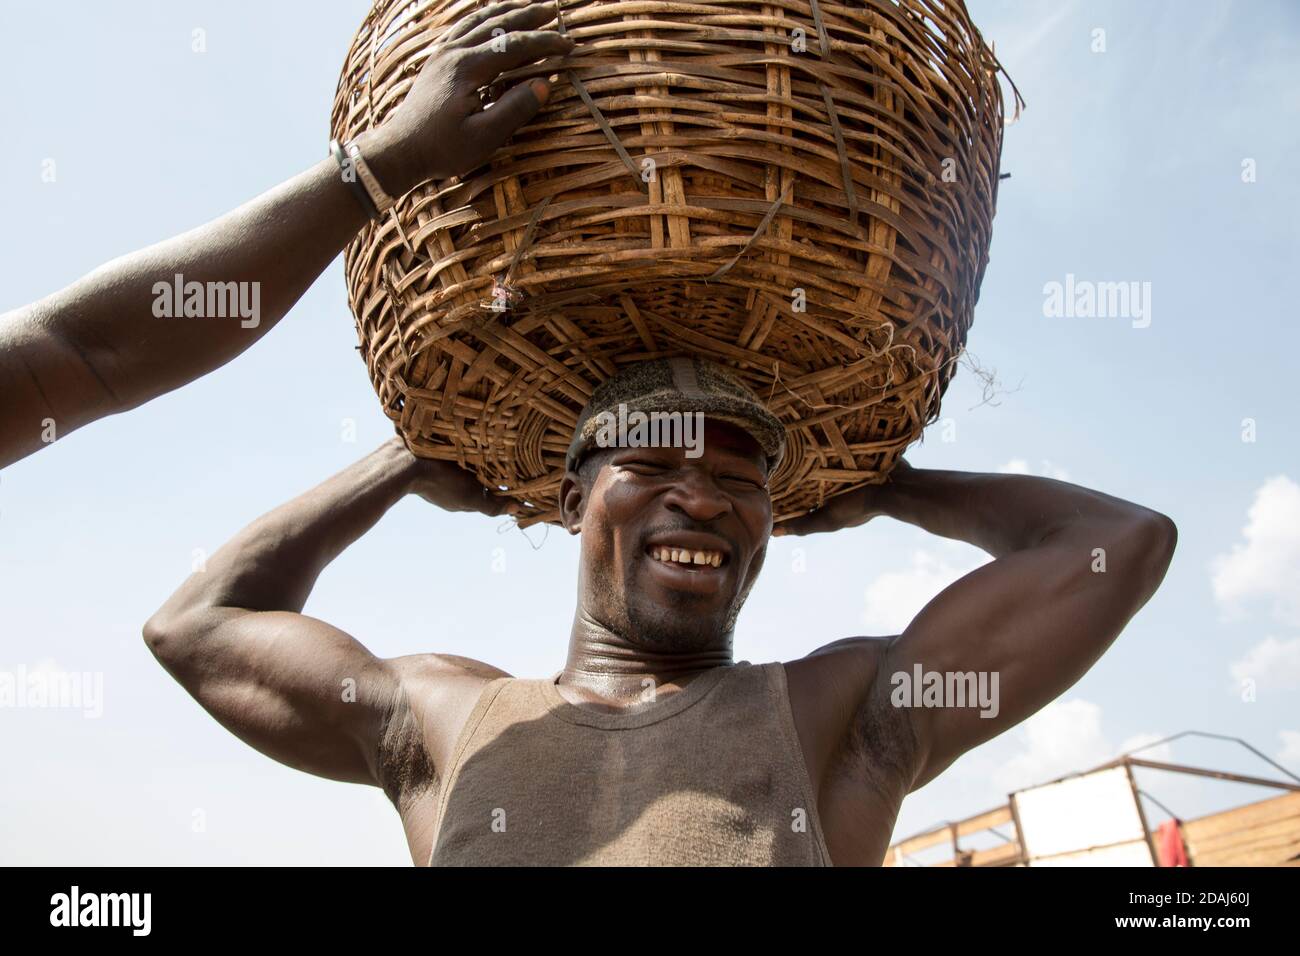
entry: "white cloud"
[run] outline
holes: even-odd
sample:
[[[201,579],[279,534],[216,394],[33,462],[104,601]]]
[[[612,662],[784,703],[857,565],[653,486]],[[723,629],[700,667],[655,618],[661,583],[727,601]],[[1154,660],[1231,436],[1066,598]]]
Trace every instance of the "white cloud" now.
[[[1300,637],[1285,641],[1269,636],[1249,650],[1244,657],[1228,666],[1234,682],[1233,691],[1239,690],[1243,682],[1251,680],[1258,690],[1284,690],[1300,687]]]
[[[1255,600],[1271,601],[1271,612],[1278,621],[1300,626],[1300,485],[1285,476],[1276,476],[1265,482],[1257,491],[1242,532],[1244,542],[1235,544],[1230,553],[1217,556],[1212,563],[1212,588],[1216,600],[1227,609],[1235,610],[1242,601]]]
[[[1099,705],[1081,698],[1054,701],[1022,723],[1015,731],[1025,747],[992,772],[993,781],[1003,790],[1011,792],[1074,773],[1085,771],[1168,736],[1166,733],[1142,732],[1127,737],[1117,748],[1108,741],[1101,728],[1102,709]],[[1166,743],[1142,751],[1138,756],[1158,761],[1172,762],[1170,744]]]
[[[1016,458],[1007,462],[998,468],[999,473],[1026,475],[1032,474],[1063,481],[1069,481],[1069,475],[1068,471],[1047,460],[1041,460],[1041,467],[1033,471],[1026,459]]]
[[[1021,724],[1017,732],[1026,748],[1008,760],[994,772],[994,779],[1002,790],[1010,792],[1072,773],[1089,769],[1114,757],[1114,749],[1107,743],[1101,730],[1101,708],[1094,703],[1081,699],[1052,702]]]
[[[1300,731],[1283,730],[1278,732],[1283,744],[1276,758],[1279,763],[1293,771],[1300,766]]]
[[[919,550],[913,553],[910,569],[881,574],[866,588],[863,621],[869,632],[879,634],[896,634],[905,629],[928,602],[944,589],[984,562],[972,564],[952,563],[947,559],[929,551]]]

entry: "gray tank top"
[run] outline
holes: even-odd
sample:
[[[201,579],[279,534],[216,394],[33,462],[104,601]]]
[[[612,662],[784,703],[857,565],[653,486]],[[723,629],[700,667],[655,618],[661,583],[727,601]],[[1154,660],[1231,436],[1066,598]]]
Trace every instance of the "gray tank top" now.
[[[723,865],[816,866],[831,865],[790,707],[784,666],[779,662],[756,665],[742,662],[699,673],[679,691],[630,714],[597,713],[567,702],[552,679],[499,678],[486,685],[458,739],[449,767],[439,769],[441,785],[429,865]]]

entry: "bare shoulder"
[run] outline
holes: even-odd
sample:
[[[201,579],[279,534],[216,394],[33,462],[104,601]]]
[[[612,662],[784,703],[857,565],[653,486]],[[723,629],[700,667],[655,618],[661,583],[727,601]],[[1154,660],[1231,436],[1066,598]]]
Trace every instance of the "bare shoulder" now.
[[[838,655],[838,660],[853,659],[866,660],[878,657],[895,640],[897,636],[853,636],[837,640],[817,648],[805,656],[804,660]]]
[[[900,781],[910,781],[915,751],[914,740],[907,715],[889,705],[887,663],[894,636],[854,636],[826,644],[801,659],[785,663],[792,709],[811,774],[820,781],[828,772],[847,773],[876,789],[895,790]]]
[[[802,658],[784,663],[792,713],[810,771],[816,781],[840,757],[865,699],[875,685],[878,672],[892,637],[854,636],[821,646]]]
[[[889,705],[890,653],[896,638],[887,636],[854,636],[823,645],[799,660],[785,663],[792,709],[819,810],[821,823],[832,859],[841,864],[879,865],[887,848],[898,810],[915,774],[911,732],[907,716]]]
[[[894,637],[854,636],[831,642],[816,649],[798,660],[784,663],[793,696],[796,684],[819,697],[845,701],[858,701],[872,685]]]
[[[470,658],[446,654],[426,653],[386,659],[384,663],[397,680],[397,692],[385,724],[380,747],[384,789],[394,801],[414,795],[436,781],[438,768],[448,763],[460,732],[483,691],[492,680],[512,675],[496,667]]]
[[[497,667],[474,659],[456,655],[433,653],[425,653],[385,659],[385,663],[402,682],[423,683],[436,683],[466,679],[471,680],[478,679],[487,681],[511,675]]]

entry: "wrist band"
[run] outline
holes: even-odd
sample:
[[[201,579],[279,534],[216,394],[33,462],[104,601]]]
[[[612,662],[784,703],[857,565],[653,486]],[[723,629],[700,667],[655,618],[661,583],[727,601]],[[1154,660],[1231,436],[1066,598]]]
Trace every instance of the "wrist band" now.
[[[370,219],[377,219],[380,213],[372,199],[369,192],[361,180],[356,159],[351,159],[345,154],[344,150],[337,140],[331,140],[329,146],[330,152],[338,164],[344,181],[353,192]]]
[[[395,201],[382,187],[370,169],[355,141],[349,141],[343,147],[352,164],[374,207],[380,215],[385,213],[393,206]]]

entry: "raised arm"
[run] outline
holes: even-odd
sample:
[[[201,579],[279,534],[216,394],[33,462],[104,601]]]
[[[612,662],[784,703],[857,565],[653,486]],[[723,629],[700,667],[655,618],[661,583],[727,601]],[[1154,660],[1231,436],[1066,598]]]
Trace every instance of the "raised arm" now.
[[[409,722],[403,688],[405,658],[382,661],[343,631],[300,613],[320,572],[400,499],[413,492],[446,509],[499,514],[512,508],[452,463],[418,460],[394,438],[369,456],[314,489],[254,522],[213,555],[203,571],[193,574],[146,624],[143,637],[157,658],[194,698],[229,730],[260,751],[292,767],[329,778],[387,786],[383,751],[387,734]]]
[[[996,707],[904,707],[912,740],[913,790],[934,778],[964,752],[1016,725],[1068,689],[1094,664],[1161,583],[1177,543],[1174,522],[1152,510],[1078,486],[1045,478],[914,469],[902,464],[887,484],[830,500],[823,509],[790,522],[786,533],[807,533],[857,525],[882,514],[982,548],[996,559],[963,577],[934,598],[902,633],[887,644],[862,706],[862,719],[883,713],[898,686],[894,675],[921,673],[989,675],[998,675]]]
[[[214,370],[248,348],[280,320],[366,221],[366,214],[332,158],[324,158],[304,172],[216,220],[167,241],[111,261],[59,292],[0,317],[0,468],[38,450],[52,433],[60,437],[101,417],[128,410]],[[574,41],[556,32],[535,30],[554,17],[553,5],[510,0],[468,15],[432,51],[402,104],[384,124],[356,140],[383,189],[398,197],[426,180],[461,174],[485,162],[506,138],[534,115],[550,91],[544,80],[518,84],[484,111],[476,91],[517,66],[572,50]],[[183,316],[182,303],[160,299],[161,288],[174,289],[180,275],[183,283],[220,283],[224,302],[234,301],[228,292],[242,290],[241,307],[227,317],[161,317],[154,311]],[[506,30],[505,39],[493,39],[493,30]]]

